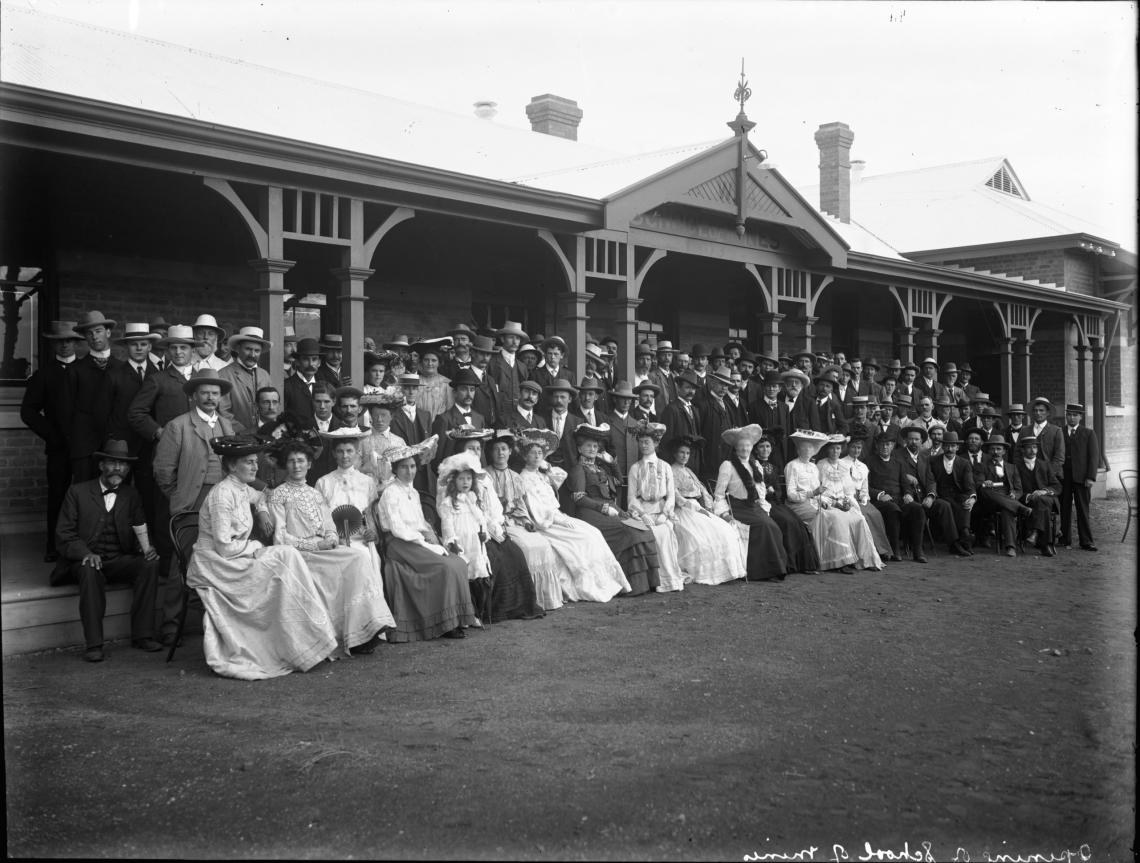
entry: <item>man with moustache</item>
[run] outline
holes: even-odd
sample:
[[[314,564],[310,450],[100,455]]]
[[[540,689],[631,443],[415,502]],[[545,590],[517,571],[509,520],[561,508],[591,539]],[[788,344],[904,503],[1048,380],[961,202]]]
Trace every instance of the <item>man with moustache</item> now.
[[[298,341],[294,362],[295,372],[284,380],[284,402],[286,412],[304,420],[313,420],[313,412],[312,401],[314,385],[318,382],[317,373],[321,364],[319,343],[314,338],[305,338]]]
[[[1066,404],[1065,414],[1066,418],[1065,437],[1066,459],[1063,465],[1061,499],[1061,543],[1067,548],[1071,547],[1072,509],[1076,506],[1079,544],[1082,550],[1096,552],[1097,548],[1094,543],[1089,510],[1090,506],[1091,488],[1095,483],[1100,461],[1099,442],[1096,435],[1082,423],[1085,415],[1085,406],[1078,403]]]
[[[227,360],[218,355],[219,343],[226,338],[226,331],[218,325],[216,318],[209,314],[200,314],[193,325],[193,335],[196,342],[195,355],[193,359],[193,370],[209,369],[218,372],[228,364]]]
[[[770,439],[777,462],[783,464],[787,453],[788,436],[792,430],[786,402],[780,397],[783,393],[783,382],[780,372],[773,370],[765,372],[762,381],[762,398],[752,404],[749,416],[750,421],[759,424]]]
[[[76,385],[71,444],[71,468],[73,481],[94,479],[97,469],[91,455],[107,437],[112,406],[110,373],[123,362],[111,356],[111,338],[116,322],[106,318],[100,311],[91,311],[73,328],[85,338],[88,348],[87,355],[75,361],[74,369]]]
[[[443,460],[461,449],[466,442],[450,438],[447,433],[463,426],[471,426],[477,429],[487,428],[484,416],[472,408],[479,383],[478,379],[470,368],[460,368],[449,384],[452,390],[453,404],[435,417],[431,431],[440,438],[438,448],[432,463],[432,468],[438,471],[438,466]]]
[[[469,347],[470,363],[468,367],[478,382],[471,408],[483,416],[488,427],[497,427],[499,398],[499,391],[494,381],[488,373],[489,364],[494,351],[494,344],[491,338],[475,334],[471,337]]]
[[[72,477],[72,441],[76,394],[75,355],[76,347],[84,338],[74,331],[75,321],[51,321],[43,338],[51,344],[54,356],[32,374],[28,380],[22,400],[20,412],[21,419],[44,443],[46,462],[47,496],[45,562],[55,562],[59,556],[55,546],[55,535],[59,512]]]
[[[220,413],[231,421],[238,433],[254,433],[259,426],[257,406],[257,392],[264,386],[271,385],[271,378],[268,372],[259,366],[259,360],[263,351],[272,348],[272,343],[264,338],[264,331],[259,327],[247,326],[231,337],[227,343],[234,358],[232,362],[219,372],[219,378],[231,382],[231,390],[222,398]]]
[[[661,452],[670,452],[682,437],[699,438],[703,417],[693,402],[695,394],[700,386],[700,379],[692,369],[687,369],[676,376],[677,398],[667,404],[661,414],[660,422],[665,425],[666,429],[662,436],[659,448]],[[689,467],[698,477],[702,476],[702,453],[695,447],[691,453]],[[713,470],[719,469],[719,462]]]
[[[496,334],[501,346],[499,353],[493,356],[489,362],[487,372],[495,383],[499,392],[500,403],[498,407],[498,415],[509,415],[519,402],[521,383],[528,378],[523,365],[516,356],[520,345],[529,338],[518,322],[507,320]]]
[[[154,614],[158,568],[158,554],[151,544],[141,501],[136,490],[124,483],[133,460],[124,441],[110,440],[93,454],[98,466],[99,478],[74,484],[67,491],[61,510],[55,538],[60,559],[50,578],[52,586],[74,581],[79,586],[79,611],[84,633],[84,659],[89,662],[101,662],[104,658],[103,618],[105,613],[107,581],[132,583],[131,634],[133,646],[148,652],[159,652],[163,647],[154,637]]]
[[[670,400],[676,397],[675,380],[671,368],[676,351],[669,340],[661,340],[657,342],[656,353],[656,363],[650,370],[647,376],[648,381],[657,385],[660,390],[659,407],[663,408]]]

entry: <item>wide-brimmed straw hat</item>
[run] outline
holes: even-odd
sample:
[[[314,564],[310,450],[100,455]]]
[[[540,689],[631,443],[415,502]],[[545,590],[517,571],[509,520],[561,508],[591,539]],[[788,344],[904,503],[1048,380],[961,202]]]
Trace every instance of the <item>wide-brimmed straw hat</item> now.
[[[240,342],[253,342],[258,344],[267,349],[272,348],[272,342],[264,338],[264,331],[261,327],[251,326],[241,327],[238,333],[233,334],[227,341],[227,347],[233,351]]]
[[[368,408],[377,407],[383,407],[391,409],[397,408],[403,405],[405,401],[403,394],[396,388],[386,389],[378,393],[369,393],[362,396],[359,400],[360,406]]]
[[[577,425],[573,431],[573,436],[576,441],[583,438],[595,440],[600,442],[609,440],[610,433],[609,425],[606,423],[602,423],[596,426],[584,422]]]
[[[210,440],[210,444],[213,452],[222,457],[240,457],[259,453],[264,451],[267,447],[266,442],[257,436],[248,434],[241,434],[216,437]]]
[[[1044,397],[1038,397],[1032,400],[1031,405],[1035,407],[1036,405],[1041,404],[1045,406],[1050,414],[1054,412],[1054,407],[1050,400]]]
[[[382,457],[392,465],[405,459],[409,458],[426,456],[430,458],[430,453],[433,453],[438,445],[438,434],[433,434],[423,442],[416,444],[408,444],[388,448],[382,453]]]
[[[741,427],[736,427],[730,428],[722,432],[721,436],[723,441],[730,446],[734,448],[740,442],[746,441],[751,446],[755,446],[763,436],[763,430],[761,426],[757,424],[751,424]]]
[[[356,442],[365,437],[370,436],[371,432],[369,430],[356,427],[345,426],[337,429],[319,432],[322,439],[328,442],[328,446],[335,446],[338,442],[347,441]]]
[[[800,443],[809,443],[812,447],[811,456],[814,457],[823,445],[828,442],[829,435],[809,429],[797,429],[789,436],[789,440],[798,445]]]
[[[168,330],[167,335],[155,344],[156,349],[165,349],[171,345],[180,344],[195,347],[202,345],[202,341],[194,338],[193,333],[193,328],[186,325],[171,325]]]
[[[805,387],[811,382],[807,375],[799,369],[792,368],[780,373],[779,373],[782,381],[792,378],[799,380]]]
[[[520,357],[525,353],[532,353],[538,356],[541,356],[541,351],[533,345],[529,343],[522,344],[516,352],[516,356]],[[587,347],[587,353],[589,353],[589,349]]]
[[[521,431],[518,440],[519,449],[523,449],[535,443],[541,447],[544,458],[559,447],[560,441],[558,434],[551,429],[539,429],[534,428]]]
[[[150,324],[139,322],[126,323],[123,335],[113,340],[117,343],[121,344],[131,341],[149,341],[153,343],[157,343],[163,338],[160,334],[151,332]]]
[[[507,335],[513,335],[518,337],[524,342],[529,341],[528,335],[522,328],[520,323],[508,320],[504,322],[504,326],[497,331],[495,336],[500,337]]]
[[[215,330],[218,334],[218,341],[223,341],[226,337],[226,331],[218,325],[216,318],[210,314],[201,314],[192,325],[192,328],[207,328]]]
[[[189,397],[202,385],[215,385],[219,386],[223,395],[229,392],[232,387],[232,382],[219,378],[213,370],[208,368],[202,368],[191,374],[190,378],[183,384],[183,390]]]
[[[659,423],[650,421],[646,419],[642,419],[632,425],[627,427],[627,433],[637,438],[648,436],[656,442],[660,442],[666,430],[666,425]]]
[[[342,334],[323,334],[320,339],[319,345],[322,350],[344,350],[344,342]]]
[[[452,344],[452,340],[450,336],[427,339],[421,339],[411,344],[410,349],[422,358],[427,353],[431,353],[439,356],[444,348]]]

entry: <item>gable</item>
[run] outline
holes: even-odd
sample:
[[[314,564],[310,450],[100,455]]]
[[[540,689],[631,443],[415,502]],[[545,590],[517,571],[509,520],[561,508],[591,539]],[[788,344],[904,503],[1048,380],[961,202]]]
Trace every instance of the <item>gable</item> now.
[[[736,191],[737,175],[735,171],[727,171],[689,189],[685,196],[696,206],[711,204],[718,204],[736,211]],[[747,214],[755,213],[757,217],[766,217],[784,219],[790,218],[790,213],[776,201],[749,175],[746,181],[745,197]]]

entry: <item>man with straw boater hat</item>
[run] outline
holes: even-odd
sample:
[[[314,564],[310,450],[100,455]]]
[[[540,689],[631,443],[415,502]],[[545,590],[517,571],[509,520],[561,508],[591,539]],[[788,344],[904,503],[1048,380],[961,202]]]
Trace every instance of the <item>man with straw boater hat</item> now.
[[[229,362],[217,354],[219,344],[226,339],[226,331],[220,327],[214,315],[204,313],[199,315],[192,326],[194,338],[197,342],[193,364],[194,372],[204,368],[219,372]]]
[[[260,424],[257,407],[257,393],[260,388],[273,385],[270,374],[258,365],[262,353],[272,348],[272,342],[265,339],[262,328],[248,325],[229,338],[227,344],[234,360],[219,372],[218,377],[231,383],[231,389],[222,399],[219,409],[222,415],[231,420],[238,433],[254,433]]]
[[[660,387],[660,395],[657,401],[657,407],[659,411],[671,400],[676,398],[676,389],[675,380],[671,368],[675,356],[677,352],[670,340],[658,340],[656,347],[656,363],[650,370],[648,374],[648,380]]]
[[[44,562],[53,562],[59,558],[55,546],[55,533],[59,510],[72,477],[73,446],[77,379],[75,373],[76,347],[84,338],[74,330],[75,321],[51,321],[47,332],[41,334],[52,346],[54,355],[32,374],[27,382],[20,408],[20,419],[43,441],[46,460],[47,500],[46,522],[47,532]]]
[[[73,484],[66,493],[55,536],[59,560],[50,578],[52,586],[74,581],[79,586],[79,611],[84,633],[85,648],[84,659],[89,662],[101,662],[104,658],[103,618],[106,610],[105,586],[108,581],[132,583],[131,634],[133,646],[148,652],[161,651],[161,644],[154,639],[154,614],[157,578],[158,554],[151,545],[142,504],[136,489],[124,483],[135,457],[130,454],[125,441],[109,440],[91,455],[98,465],[99,478]]]
[[[154,457],[154,475],[157,486],[168,502],[170,515],[199,510],[210,489],[224,478],[220,459],[211,446],[211,439],[234,435],[232,423],[218,412],[222,397],[232,388],[230,382],[221,378],[211,369],[203,368],[193,373],[182,388],[192,405],[189,410],[167,422],[161,431]],[[168,578],[163,593],[163,644],[168,646],[174,642],[181,601],[181,587],[178,578]]]

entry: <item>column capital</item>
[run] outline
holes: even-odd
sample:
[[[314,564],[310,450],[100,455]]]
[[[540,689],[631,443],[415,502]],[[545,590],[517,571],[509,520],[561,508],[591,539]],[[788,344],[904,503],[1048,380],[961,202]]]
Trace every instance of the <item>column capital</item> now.
[[[1099,362],[1103,362],[1103,358],[1106,348],[1100,345],[1091,345],[1090,350],[1092,354],[1092,359],[1094,363]]]
[[[362,267],[339,267],[330,269],[330,273],[339,280],[347,280],[362,281],[366,280],[375,273],[374,269]]]
[[[293,268],[296,262],[283,259],[265,258],[247,260],[247,264],[258,273],[277,273],[282,274],[286,273]]]
[[[1000,337],[995,340],[998,346],[999,352],[1006,353],[1012,353],[1015,339],[1011,337]]]
[[[813,316],[809,315],[804,318],[806,324],[810,326],[815,324],[820,320],[820,316]]]
[[[1014,340],[1017,347],[1021,353],[1028,355],[1035,340],[1027,338],[1018,338]]]
[[[1079,362],[1088,362],[1090,357],[1086,356],[1090,349],[1090,346],[1084,343],[1073,346],[1073,349],[1077,352]]]
[[[761,321],[768,323],[773,323],[777,324],[786,318],[787,314],[772,312],[757,313],[757,318]]]
[[[916,327],[899,327],[894,331],[900,336],[905,336],[912,339],[920,330]]]
[[[617,297],[606,301],[611,305],[617,308],[622,309],[635,310],[644,302],[644,298]]]
[[[567,291],[557,294],[558,297],[568,302],[587,303],[594,299],[595,294],[582,291]]]

